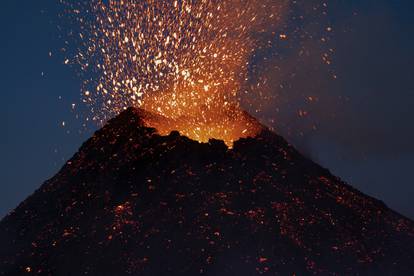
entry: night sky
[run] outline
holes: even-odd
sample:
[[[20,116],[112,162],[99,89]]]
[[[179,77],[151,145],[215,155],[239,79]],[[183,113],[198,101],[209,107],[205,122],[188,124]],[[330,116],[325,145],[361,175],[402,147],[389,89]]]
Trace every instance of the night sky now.
[[[296,78],[290,80],[292,85],[281,94],[283,100],[278,103],[279,113],[274,115],[278,120],[278,124],[273,126],[304,153],[358,189],[385,202],[388,206],[409,217],[414,219],[414,184],[412,173],[414,166],[414,73],[414,19],[412,15],[414,2],[407,0],[396,1],[385,0],[343,1],[330,1],[333,7],[330,16],[334,32],[331,44],[336,51],[334,65],[338,80],[328,80],[326,70],[320,70],[312,58],[297,61],[288,54],[280,66],[283,73],[273,78],[278,81],[294,69]],[[23,1],[5,1],[1,8],[0,78],[2,107],[0,113],[3,126],[0,137],[1,154],[0,163],[0,217],[2,217],[58,171],[65,162],[93,132],[93,127],[81,132],[82,119],[76,119],[74,114],[85,112],[85,108],[79,105],[81,80],[70,67],[63,65],[63,57],[58,50],[64,45],[59,36],[57,14],[60,8],[56,0]],[[311,132],[305,131],[303,136],[295,134],[306,126],[297,122],[294,108],[296,96],[306,91],[320,96],[320,103],[312,108],[312,119],[317,122],[318,130]],[[257,117],[273,117],[271,107]],[[71,109],[71,103],[77,103],[76,112]]]

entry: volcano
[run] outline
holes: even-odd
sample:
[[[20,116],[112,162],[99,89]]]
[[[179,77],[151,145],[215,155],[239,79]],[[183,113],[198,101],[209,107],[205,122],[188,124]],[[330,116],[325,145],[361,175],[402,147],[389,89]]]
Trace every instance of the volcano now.
[[[207,143],[196,142],[174,131],[164,137],[144,124],[144,119],[154,115],[139,109],[130,108],[112,120],[85,143],[57,174],[0,222],[0,275],[291,275],[411,275],[414,271],[414,222],[389,209],[382,202],[361,193],[302,155],[282,138],[263,126],[256,137],[239,139],[230,149],[220,140],[211,140]]]

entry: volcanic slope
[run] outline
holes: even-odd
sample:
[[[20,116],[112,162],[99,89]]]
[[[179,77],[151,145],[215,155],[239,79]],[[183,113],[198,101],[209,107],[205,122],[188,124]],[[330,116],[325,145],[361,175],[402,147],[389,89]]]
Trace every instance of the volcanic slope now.
[[[154,129],[145,127],[142,118],[153,115],[132,107],[110,121],[80,148],[79,152],[51,179],[0,222],[0,275],[247,275],[414,275],[414,223],[386,207],[382,202],[364,195],[300,154],[282,138],[265,128],[254,138],[245,138],[235,142],[233,148],[227,148],[223,142],[215,140],[202,144],[173,132],[167,136],[159,136]]]

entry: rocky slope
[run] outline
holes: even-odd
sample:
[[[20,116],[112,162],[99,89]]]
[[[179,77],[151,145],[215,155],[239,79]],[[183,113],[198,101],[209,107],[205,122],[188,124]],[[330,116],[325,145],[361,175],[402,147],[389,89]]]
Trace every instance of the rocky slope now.
[[[414,223],[386,207],[382,202],[364,195],[300,154],[282,138],[264,128],[258,136],[237,141],[232,149],[228,149],[223,142],[214,140],[203,145],[173,132],[167,136],[156,135],[155,130],[144,126],[142,118],[150,115],[141,110],[129,109],[110,122],[82,146],[78,153],[51,179],[0,222],[0,275],[260,275],[409,275],[414,273]]]

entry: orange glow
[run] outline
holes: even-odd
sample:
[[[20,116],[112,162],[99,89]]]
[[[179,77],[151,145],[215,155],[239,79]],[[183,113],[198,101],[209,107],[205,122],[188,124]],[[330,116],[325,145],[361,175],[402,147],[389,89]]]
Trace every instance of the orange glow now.
[[[142,105],[144,109],[150,111],[153,115],[148,115],[144,117],[144,121],[148,126],[156,128],[159,134],[164,135],[168,135],[172,130],[177,130],[182,134],[196,141],[205,142],[212,138],[224,141],[228,147],[232,147],[233,142],[241,138],[250,137],[254,137],[263,128],[257,121],[246,113],[240,110],[237,106],[230,104],[221,108],[212,109],[212,106],[205,106],[191,105],[181,114],[177,114],[169,110],[171,103],[168,101],[169,95],[162,95],[162,100],[151,98]],[[160,116],[154,115],[158,113]],[[190,114],[196,114],[195,116]]]
[[[73,9],[72,12],[81,24],[83,32],[78,35],[83,45],[76,57],[83,71],[99,77],[90,77],[85,80],[85,88],[82,94],[86,103],[90,104],[94,113],[94,119],[103,122],[131,106],[138,107],[167,118],[163,121],[147,120],[147,124],[156,128],[160,134],[167,134],[174,129],[195,140],[204,142],[211,138],[224,140],[229,146],[240,137],[254,136],[260,127],[239,109],[238,95],[246,78],[250,58],[257,46],[255,35],[274,25],[279,24],[286,0],[253,0],[249,1],[237,0],[180,0],[170,1],[148,0],[141,1],[127,0],[110,0],[106,4],[99,0],[91,0],[87,9]]]

